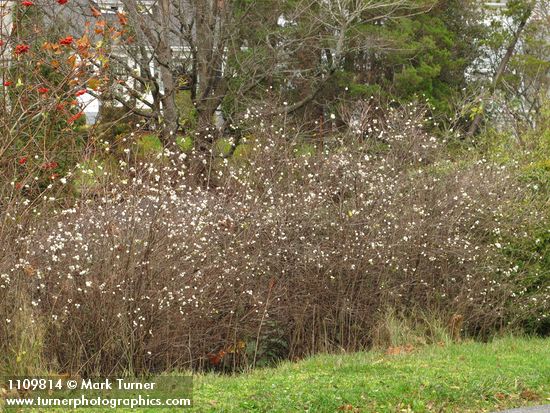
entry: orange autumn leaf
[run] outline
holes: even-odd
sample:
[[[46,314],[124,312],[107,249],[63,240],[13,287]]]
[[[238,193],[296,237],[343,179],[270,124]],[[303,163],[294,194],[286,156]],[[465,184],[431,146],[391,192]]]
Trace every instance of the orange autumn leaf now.
[[[127,16],[123,13],[119,12],[117,12],[117,16],[120,24],[123,26],[127,25],[128,21],[128,20]]]
[[[73,68],[76,67],[77,63],[76,59],[76,55],[73,54],[68,58],[67,59],[68,62]]]
[[[227,353],[226,352],[225,350],[221,350],[217,353],[211,353],[207,355],[208,358],[211,364],[216,365],[220,364],[223,359]]]
[[[103,20],[96,22],[95,27],[96,25],[95,32],[97,34],[104,34],[105,21]]]
[[[87,85],[90,89],[95,90],[96,90],[99,88],[100,84],[100,82],[98,78],[92,78],[87,81]]]
[[[87,34],[84,34],[81,38],[76,41],[76,44],[78,48],[80,51],[87,50],[90,46],[90,42]]]
[[[91,9],[92,15],[96,18],[101,17],[102,14],[99,10],[92,6],[90,9]]]
[[[42,49],[48,51],[52,51],[56,54],[61,54],[60,45],[55,43],[46,42],[42,45]]]
[[[540,397],[537,393],[529,389],[525,389],[520,393],[520,397],[525,400],[534,401],[538,400]]]
[[[414,350],[414,346],[410,344],[407,345],[402,347],[400,346],[393,347],[389,347],[386,352],[387,355],[395,355],[406,354],[410,353]]]
[[[55,51],[59,49],[59,44],[48,42],[44,42],[42,45],[42,49],[48,51]]]

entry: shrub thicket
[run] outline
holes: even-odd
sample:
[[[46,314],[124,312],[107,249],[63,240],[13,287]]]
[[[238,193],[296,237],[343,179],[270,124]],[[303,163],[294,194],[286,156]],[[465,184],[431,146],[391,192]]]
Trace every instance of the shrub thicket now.
[[[458,314],[467,334],[485,336],[511,322],[548,317],[549,286],[534,289],[524,286],[531,276],[506,253],[516,239],[528,239],[527,224],[545,218],[532,201],[532,189],[518,179],[522,171],[512,163],[505,165],[485,159],[457,163],[446,158],[442,142],[425,132],[422,113],[411,107],[389,111],[385,124],[372,125],[376,136],[364,140],[342,137],[308,152],[289,145],[284,129],[259,126],[250,131],[239,152],[231,158],[193,153],[147,160],[134,157],[129,147],[118,161],[121,172],[91,198],[79,200],[73,207],[55,211],[48,219],[38,219],[13,241],[13,254],[2,261],[0,298],[3,303],[0,329],[5,344],[17,339],[6,318],[39,325],[43,356],[58,370],[112,373],[116,371],[162,370],[171,368],[220,366],[237,369],[282,357],[299,357],[316,351],[358,350],[380,342],[381,330],[389,313],[396,318],[423,314],[440,319],[441,326]],[[188,157],[202,157],[202,180],[190,173]]]

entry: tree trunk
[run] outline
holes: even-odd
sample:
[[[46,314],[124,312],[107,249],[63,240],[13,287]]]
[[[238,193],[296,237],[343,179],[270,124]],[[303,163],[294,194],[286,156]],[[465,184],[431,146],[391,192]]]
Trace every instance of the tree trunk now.
[[[179,118],[177,106],[175,100],[178,85],[175,78],[175,73],[171,65],[173,61],[169,35],[170,21],[170,0],[160,0],[160,7],[162,26],[158,50],[158,61],[160,68],[160,74],[164,89],[162,98],[163,112],[163,122],[161,136],[160,138],[165,148],[175,146],[176,133],[178,129]]]
[[[533,11],[534,6],[532,1],[523,15],[515,32],[497,69],[492,80],[490,93],[488,98],[492,98],[501,79],[510,61],[514,54],[515,49],[520,38]],[[468,137],[472,137],[476,134],[483,119],[483,111],[479,111],[474,118],[471,124],[467,134]]]
[[[179,118],[178,111],[175,99],[177,88],[176,74],[172,66],[173,58],[170,43],[170,31],[171,5],[170,0],[160,0],[158,7],[155,11],[159,13],[159,18],[161,27],[158,32],[153,29],[147,16],[138,11],[136,0],[122,0],[132,19],[137,25],[138,35],[146,41],[152,49],[152,53],[159,67],[160,77],[164,90],[160,97],[162,105],[162,115],[160,120],[161,128],[160,139],[164,146],[172,148],[175,147],[176,134],[179,126]]]

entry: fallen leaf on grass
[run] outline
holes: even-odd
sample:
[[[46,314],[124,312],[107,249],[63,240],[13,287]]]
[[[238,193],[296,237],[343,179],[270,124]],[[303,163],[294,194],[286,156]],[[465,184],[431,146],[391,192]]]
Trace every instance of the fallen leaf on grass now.
[[[386,352],[386,354],[391,355],[395,355],[411,353],[414,349],[415,348],[411,345],[409,344],[403,347],[399,346],[393,347],[389,347]]]
[[[539,399],[540,397],[538,394],[531,390],[527,389],[525,389],[520,393],[520,397],[525,400],[531,401],[535,401]]]

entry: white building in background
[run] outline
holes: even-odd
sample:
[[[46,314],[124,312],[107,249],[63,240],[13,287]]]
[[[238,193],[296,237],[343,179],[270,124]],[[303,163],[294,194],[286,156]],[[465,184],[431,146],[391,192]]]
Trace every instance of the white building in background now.
[[[10,35],[12,28],[12,16],[11,11],[14,1],[0,0],[0,39],[5,39]],[[0,63],[2,64],[7,63],[3,60],[8,58],[8,56],[4,56],[8,54],[6,44],[0,46]]]

